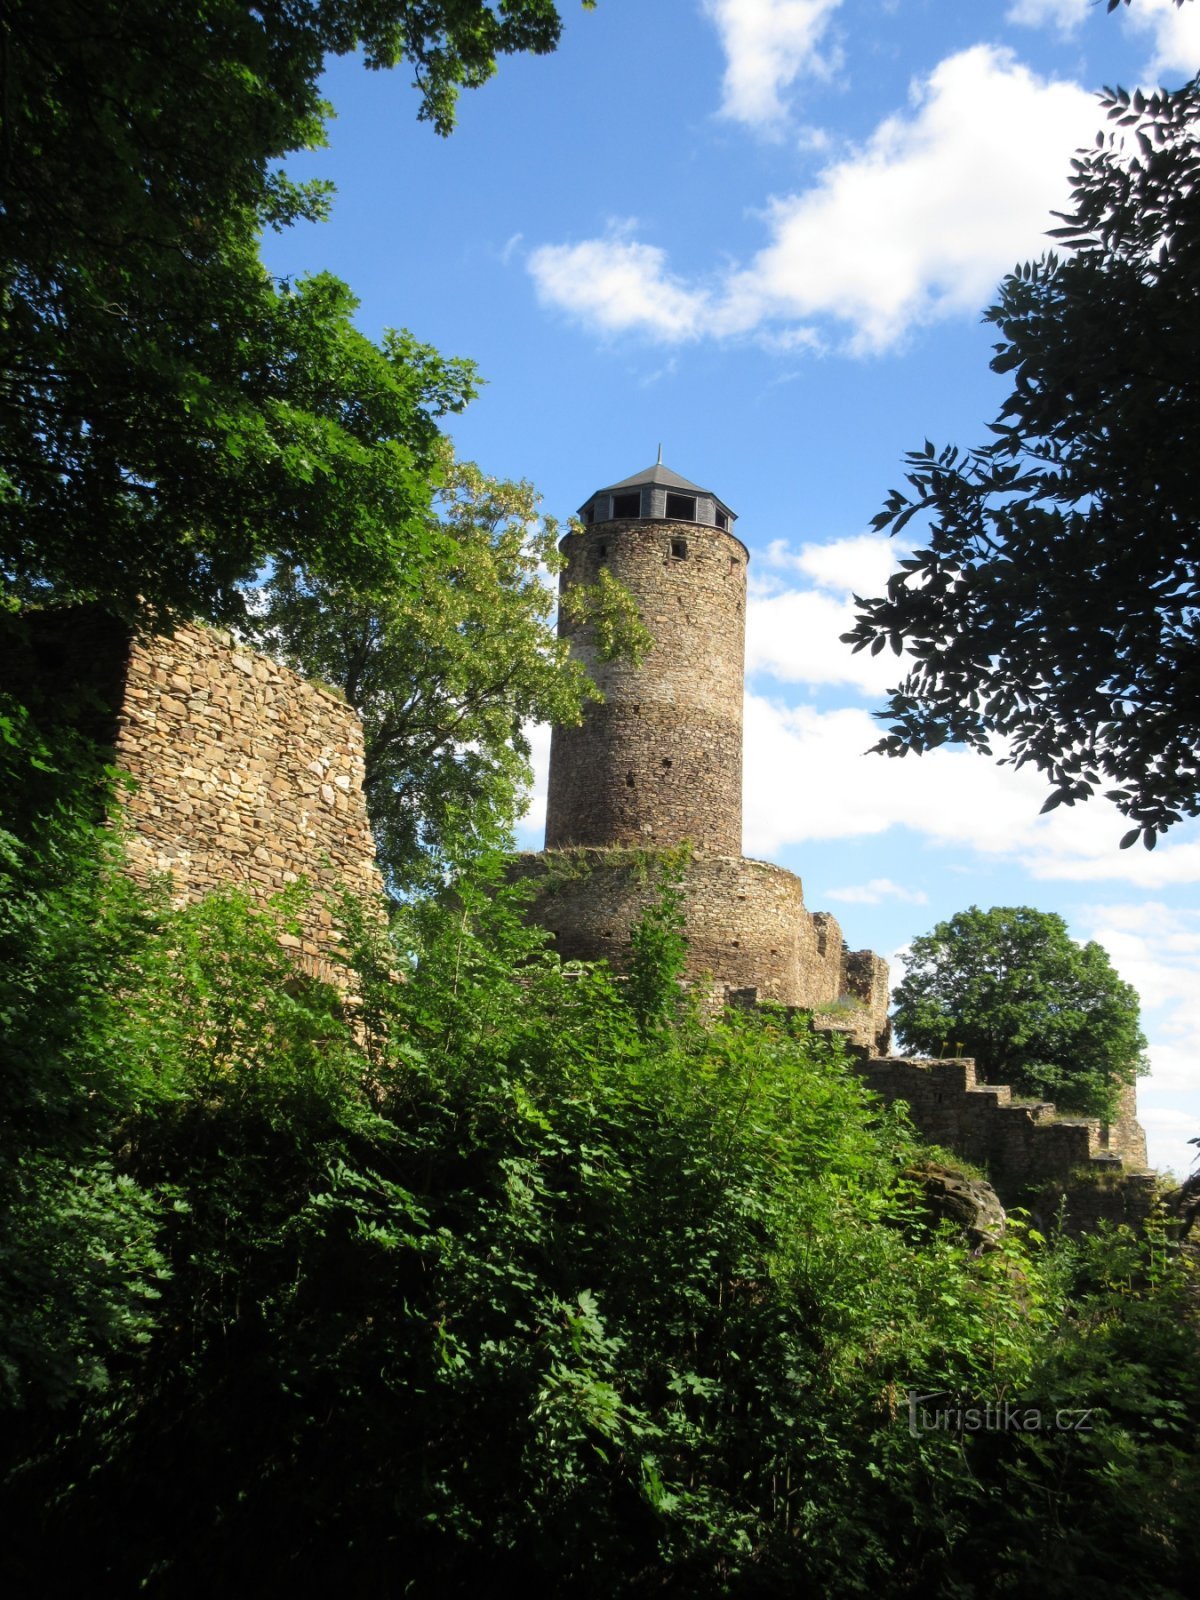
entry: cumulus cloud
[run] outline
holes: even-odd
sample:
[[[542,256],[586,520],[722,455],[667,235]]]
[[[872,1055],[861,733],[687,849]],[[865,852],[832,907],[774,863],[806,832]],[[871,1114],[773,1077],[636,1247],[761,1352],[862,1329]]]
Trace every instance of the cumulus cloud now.
[[[1200,913],[1174,909],[1158,901],[1150,900],[1134,904],[1088,906],[1079,920],[1085,937],[1097,940],[1107,950],[1121,976],[1136,988],[1145,1006],[1152,1009],[1166,1008],[1171,1015],[1160,1031],[1164,1038],[1185,1045],[1200,1034]],[[1200,1076],[1193,1051],[1187,1067],[1190,1085],[1200,1089]]]
[[[826,890],[822,897],[840,902],[875,905],[890,899],[917,904],[929,903],[926,891],[909,889],[886,878],[875,878],[864,884]]]
[[[1137,4],[1129,8],[1123,19],[1125,28],[1132,33],[1150,33],[1151,53],[1143,69],[1144,78],[1154,83],[1172,75],[1190,76],[1200,69],[1200,10],[1193,2],[1177,8],[1170,0],[1137,0]]]
[[[832,16],[842,0],[705,0],[704,8],[717,29],[726,60],[722,108],[723,115],[761,129],[780,123],[787,113],[781,93],[803,75],[827,78],[841,65],[840,51],[824,44]]]
[[[769,569],[779,569],[801,573],[820,586],[846,594],[876,595],[883,592],[888,578],[897,568],[900,558],[909,552],[898,539],[872,534],[862,534],[829,541],[804,543],[797,549],[783,539],[772,540],[765,552],[756,556],[756,561]]]
[[[698,337],[711,313],[710,297],[703,291],[688,287],[668,273],[663,250],[628,237],[629,224],[618,224],[604,237],[570,245],[542,245],[531,252],[527,263],[541,303],[564,310],[601,332],[641,331],[662,342],[677,342]]]
[[[1043,251],[1051,211],[1065,202],[1070,154],[1093,137],[1100,118],[1093,97],[1074,84],[1039,78],[1003,48],[977,46],[943,60],[928,78],[913,86],[909,108],[882,121],[864,145],[826,166],[806,191],[770,200],[764,214],[769,240],[745,266],[727,268],[709,284],[688,282],[670,271],[664,250],[635,240],[626,229],[576,244],[543,245],[527,262],[541,300],[602,332],[634,331],[662,341],[754,336],[809,344],[829,329],[851,354],[882,352],[898,344],[915,325],[979,310],[999,278],[1018,258]]]
[[[1140,1119],[1147,1132],[1151,1164],[1162,1170],[1172,1170],[1181,1181],[1193,1170],[1198,1150],[1188,1142],[1197,1136],[1198,1119],[1196,1110],[1182,1107],[1148,1107],[1139,1111]]]
[[[765,674],[780,682],[809,685],[830,684],[847,685],[878,700],[904,675],[904,663],[886,651],[877,656],[864,651],[854,655],[838,638],[852,626],[856,609],[848,597],[840,598],[814,590],[790,590],[750,598],[747,607],[747,675]]]
[[[1178,843],[1166,842],[1153,852],[1115,848],[1127,825],[1113,805],[1101,799],[1039,815],[1047,786],[1032,768],[1015,769],[963,749],[943,748],[899,761],[865,753],[879,736],[879,724],[866,710],[851,706],[823,712],[812,705],[792,706],[754,692],[745,699],[745,845],[749,854],[770,857],[789,845],[878,834],[903,826],[932,847],[1012,861],[1035,878],[1074,881],[1120,881],[1148,889],[1200,881],[1200,828],[1185,823]]]
[[[883,536],[860,535],[824,542],[805,542],[795,546],[782,539],[773,540],[752,565],[748,604],[746,669],[748,676],[765,675],[785,684],[846,685],[878,701],[905,675],[906,665],[891,654],[854,653],[839,640],[854,622],[853,594],[881,593],[905,548]],[[807,588],[795,588],[789,581],[795,574],[807,580]]]
[[[1062,34],[1070,34],[1077,30],[1093,8],[1093,0],[1016,0],[1006,14],[1007,20],[1015,24],[1031,27],[1051,27]]]

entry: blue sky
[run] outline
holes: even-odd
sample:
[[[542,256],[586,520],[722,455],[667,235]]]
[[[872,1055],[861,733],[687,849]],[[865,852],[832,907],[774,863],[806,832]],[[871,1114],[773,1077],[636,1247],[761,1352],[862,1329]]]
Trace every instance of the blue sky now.
[[[954,749],[896,763],[864,754],[896,663],[851,656],[836,638],[850,623],[849,592],[879,593],[898,551],[868,531],[909,450],[925,439],[979,443],[1004,391],[987,367],[991,338],[978,316],[1005,270],[1045,249],[1051,210],[1065,200],[1070,155],[1102,125],[1094,94],[1102,84],[1176,84],[1200,67],[1200,6],[1141,0],[1111,17],[1093,0],[606,0],[590,13],[564,0],[565,35],[555,56],[505,61],[491,84],[462,100],[458,131],[444,142],[419,123],[405,74],[368,74],[353,60],[334,64],[326,90],[337,111],[327,148],[292,162],[294,175],[331,177],[338,190],[331,221],[267,239],[266,261],[280,275],[331,269],[358,293],[366,332],[402,325],[446,352],[476,359],[488,386],[452,429],[458,450],[495,475],[532,479],[552,514],[568,515],[596,488],[650,464],[661,441],[667,465],[715,490],[739,515],[737,530],[751,551],[746,728],[746,853],[778,861],[802,876],[808,908],[834,911],[851,942],[894,958],[913,935],[968,905],[1028,904],[1063,914],[1077,939],[1098,938],[1142,996],[1154,1072],[1140,1093],[1154,1161],[1185,1172],[1200,1122],[1200,825],[1182,826],[1152,853],[1116,849],[1125,824],[1104,802],[1040,817],[1041,780]],[[540,845],[540,792],[535,796],[521,842]]]

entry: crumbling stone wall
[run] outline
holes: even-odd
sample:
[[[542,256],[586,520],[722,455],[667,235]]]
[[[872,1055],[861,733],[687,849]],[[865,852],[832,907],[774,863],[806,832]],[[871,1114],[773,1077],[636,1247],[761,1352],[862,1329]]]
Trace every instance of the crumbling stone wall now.
[[[127,627],[95,606],[26,613],[3,638],[5,686],[20,695],[39,694],[113,752],[113,758],[136,782],[122,800],[129,867],[136,877],[170,873],[177,899],[183,902],[233,882],[266,899],[304,876],[316,891],[301,918],[301,933],[285,939],[309,968],[336,979],[337,930],[322,892],[340,884],[375,902],[383,895],[363,793],[364,759],[362,729],[357,714],[334,694],[238,643],[226,631],[183,625],[172,635],[132,641]]]
[[[687,975],[712,982],[718,1001],[736,990],[743,1004],[750,992],[759,1000],[835,1014],[847,1036],[875,1050],[887,1039],[887,967],[869,952],[846,953],[840,927],[828,914],[809,915],[804,907],[801,880],[781,867],[739,856],[696,855],[684,866],[680,897],[689,945]],[[620,972],[627,966],[630,936],[639,917],[659,895],[656,853],[627,850],[582,849],[521,855],[513,873],[536,886],[530,918],[554,933],[557,950],[564,959],[607,960]]]
[[[1130,1166],[1145,1166],[1147,1161],[1146,1134],[1138,1120],[1135,1083],[1120,1086],[1116,1115],[1105,1131],[1107,1150],[1121,1157]]]
[[[1107,1127],[1096,1119],[1059,1116],[1051,1102],[1015,1101],[1008,1086],[980,1083],[971,1058],[931,1059],[874,1056],[857,1048],[856,1067],[873,1091],[889,1102],[904,1101],[920,1136],[983,1168],[1005,1204],[1034,1204],[1046,1223],[1057,1209],[1065,1207],[1069,1226],[1082,1232],[1102,1218],[1115,1221],[1143,1220],[1155,1202],[1155,1176],[1145,1170],[1145,1136],[1133,1117],[1136,1137],[1127,1128],[1122,1149],[1115,1148],[1114,1124]]]
[[[1131,1088],[1112,1125],[1058,1117],[1053,1106],[1014,1104],[1008,1087],[977,1084],[971,1061],[925,1062],[891,1057],[887,965],[871,951],[847,951],[835,918],[805,910],[800,879],[781,868],[741,857],[741,763],[746,549],[733,535],[707,524],[668,522],[654,515],[599,521],[564,541],[563,589],[608,572],[631,592],[655,643],[641,666],[600,662],[589,628],[560,627],[606,697],[577,729],[556,729],[552,738],[545,853],[520,857],[513,871],[537,886],[529,915],[552,932],[564,959],[608,959],[619,972],[626,965],[633,926],[657,893],[652,853],[688,842],[693,850],[681,887],[692,981],[708,980],[715,1003],[775,1003],[813,1013],[814,1024],[847,1040],[871,1086],[889,1101],[906,1100],[921,1135],[985,1167],[1005,1197],[1077,1188],[1080,1170],[1109,1178],[1145,1167],[1145,1141]],[[1079,1205],[1090,1216],[1144,1207],[1145,1194],[1093,1183]]]
[[[362,728],[356,712],[335,695],[213,629],[185,625],[169,636],[129,644],[114,744],[117,761],[138,783],[124,805],[130,867],[138,875],[170,873],[179,897],[190,899],[225,884],[239,883],[265,898],[304,876],[319,890],[341,883],[363,897],[378,898],[382,892],[363,792],[364,762]],[[291,942],[310,964],[325,962],[336,950],[337,936],[331,912],[318,892],[304,915],[301,936]]]
[[[569,561],[561,580],[564,590],[607,571],[630,591],[655,642],[640,666],[599,660],[590,628],[562,619],[560,629],[605,696],[604,704],[589,706],[581,727],[556,727],[552,734],[546,831],[547,849],[577,846],[675,846],[688,839],[698,851],[735,856],[741,849],[742,730],[746,549],[733,535],[708,525],[636,519],[605,521],[562,541]]]

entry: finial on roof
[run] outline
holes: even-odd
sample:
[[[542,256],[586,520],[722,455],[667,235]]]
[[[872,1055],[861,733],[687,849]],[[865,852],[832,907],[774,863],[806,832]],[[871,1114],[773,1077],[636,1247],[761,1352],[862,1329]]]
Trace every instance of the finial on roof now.
[[[662,444],[659,442],[658,448],[657,465],[662,465]]]

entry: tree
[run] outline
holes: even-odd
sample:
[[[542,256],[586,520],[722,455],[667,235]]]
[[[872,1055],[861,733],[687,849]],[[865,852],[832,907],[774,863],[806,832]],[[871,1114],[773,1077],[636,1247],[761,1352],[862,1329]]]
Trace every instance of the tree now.
[[[270,559],[288,560],[332,577],[403,583],[407,558],[421,554],[438,414],[460,407],[472,391],[471,370],[395,334],[376,346],[353,328],[350,290],[327,276],[297,287],[272,282],[258,259],[259,231],[324,214],[330,186],[292,183],[278,165],[289,152],[321,144],[327,112],[318,84],[325,57],[362,50],[369,68],[411,64],[420,94],[419,115],[448,133],[458,88],[485,82],[501,52],[553,50],[561,19],[549,0],[328,0],[301,4],[215,0],[11,0],[0,20],[0,305],[0,576],[16,598],[97,598],[132,617],[238,616],[241,585]]]
[[[928,513],[924,542],[890,579],[881,598],[860,599],[855,629],[843,637],[857,649],[909,651],[913,663],[882,714],[891,724],[875,748],[890,755],[922,752],[952,739],[991,754],[993,738],[1005,740],[1005,761],[1034,764],[1051,782],[1045,809],[1086,799],[1101,787],[1135,825],[1120,842],[1152,845],[1174,823],[1200,809],[1200,78],[1178,90],[1150,95],[1107,90],[1101,100],[1115,128],[1073,162],[1072,205],[1055,230],[1066,254],[1049,254],[1009,275],[985,317],[1002,331],[992,368],[1013,377],[1013,388],[985,446],[968,451],[931,444],[908,455],[908,490],[894,490],[872,525],[898,532]]]
[[[959,1053],[974,1056],[981,1079],[1010,1085],[1020,1093],[1055,1099],[1060,1109],[1111,1119],[1118,1090],[1146,1069],[1137,993],[1115,973],[1105,950],[1093,941],[1081,946],[1071,939],[1063,918],[1027,907],[996,907],[984,912],[973,906],[912,941],[903,980],[895,990],[895,1026],[909,1048],[931,1054]]]
[[[392,885],[410,887],[424,874],[505,837],[531,775],[526,723],[579,721],[584,704],[600,695],[553,628],[555,597],[545,578],[561,569],[558,522],[538,514],[539,499],[528,482],[496,481],[469,463],[457,462],[444,444],[436,455],[440,485],[425,542],[437,552],[424,562],[408,587],[380,591],[356,582],[327,583],[291,565],[278,566],[265,589],[266,607],[254,621],[265,648],[338,688],[363,717],[367,796],[382,864]],[[597,585],[572,587],[560,602],[595,623],[604,654],[638,656],[649,639],[628,594],[605,573]]]

